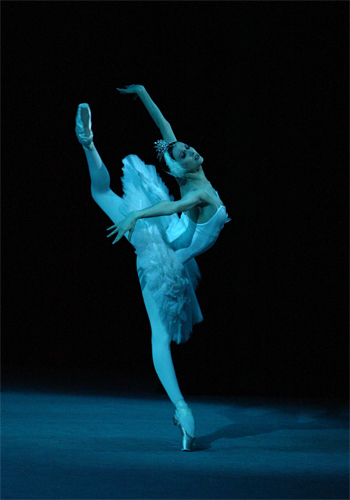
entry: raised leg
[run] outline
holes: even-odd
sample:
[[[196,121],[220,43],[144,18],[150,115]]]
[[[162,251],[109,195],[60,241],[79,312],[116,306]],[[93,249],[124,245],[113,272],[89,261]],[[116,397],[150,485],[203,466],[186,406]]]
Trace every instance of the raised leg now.
[[[109,173],[94,145],[88,150],[84,148],[84,150],[88,164],[91,181],[91,191],[93,199],[115,224],[122,220],[126,215],[123,199],[114,193],[110,188],[110,178]]]
[[[127,214],[124,204],[124,200],[113,192],[110,188],[110,178],[109,173],[96,149],[93,140],[93,134],[91,128],[91,111],[87,103],[83,103],[78,106],[76,118],[76,125],[75,129],[78,141],[82,144],[88,164],[91,181],[91,191],[93,199],[115,224],[121,221]],[[128,240],[129,233],[124,234]]]

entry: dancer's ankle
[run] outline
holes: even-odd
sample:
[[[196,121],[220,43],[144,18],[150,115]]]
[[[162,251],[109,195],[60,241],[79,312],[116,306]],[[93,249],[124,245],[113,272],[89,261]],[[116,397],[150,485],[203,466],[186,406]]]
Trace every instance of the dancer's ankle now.
[[[195,436],[195,422],[194,417],[192,411],[188,406],[185,400],[179,400],[175,405],[176,408],[174,417],[175,421],[179,422],[180,426],[182,426],[193,439]]]
[[[188,406],[185,400],[183,399],[181,400],[179,400],[175,405],[177,411],[183,410],[188,408]]]
[[[92,151],[94,148],[94,144],[92,140],[91,143],[87,145],[86,144],[82,144],[83,148],[84,149],[88,151]]]

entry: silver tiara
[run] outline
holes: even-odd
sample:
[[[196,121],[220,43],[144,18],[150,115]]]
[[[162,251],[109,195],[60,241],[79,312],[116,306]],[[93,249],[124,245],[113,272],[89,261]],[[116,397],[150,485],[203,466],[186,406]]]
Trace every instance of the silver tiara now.
[[[158,154],[157,155],[158,160],[160,160],[162,159],[164,155],[168,150],[174,143],[168,143],[167,141],[163,140],[159,140],[154,143]]]

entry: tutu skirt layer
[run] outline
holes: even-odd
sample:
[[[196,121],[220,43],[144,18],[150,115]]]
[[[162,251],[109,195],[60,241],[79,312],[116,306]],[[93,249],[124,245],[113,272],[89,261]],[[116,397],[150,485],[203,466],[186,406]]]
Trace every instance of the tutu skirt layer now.
[[[178,228],[179,217],[176,213],[172,215],[141,219],[137,221],[133,235],[130,241],[134,247],[137,257],[138,274],[142,288],[147,285],[158,307],[159,315],[163,324],[173,341],[179,344],[185,342],[189,339],[194,324],[201,322],[203,318],[195,293],[201,277],[198,266],[194,258],[183,264],[177,255],[171,241],[171,227]],[[123,209],[126,215],[132,211],[143,209],[165,200],[174,201],[168,189],[156,171],[154,165],[146,165],[135,155],[129,155],[123,161]]]

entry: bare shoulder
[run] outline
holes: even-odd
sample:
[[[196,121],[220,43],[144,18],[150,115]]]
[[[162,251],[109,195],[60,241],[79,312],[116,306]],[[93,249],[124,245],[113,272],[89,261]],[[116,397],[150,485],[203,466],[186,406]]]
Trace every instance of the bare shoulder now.
[[[209,205],[211,202],[210,196],[208,194],[204,189],[197,187],[199,188],[194,188],[189,191],[192,195],[196,197],[198,201],[197,204],[199,207],[203,207]]]
[[[218,204],[223,205],[222,201],[218,195],[217,191],[213,188],[211,184],[209,184],[206,189],[202,188],[198,188],[198,194],[200,198],[203,205],[204,206],[208,205],[212,205],[216,206]]]

